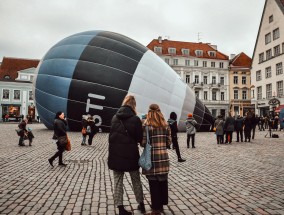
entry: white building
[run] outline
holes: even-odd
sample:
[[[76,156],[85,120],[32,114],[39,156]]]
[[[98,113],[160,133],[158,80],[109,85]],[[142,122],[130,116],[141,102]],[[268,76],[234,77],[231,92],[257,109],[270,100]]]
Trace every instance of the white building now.
[[[255,106],[255,113],[261,115],[268,115],[270,111],[272,111],[273,106],[269,105],[270,100],[275,97],[280,104],[284,104],[283,84],[284,78],[283,70],[284,58],[284,0],[266,0],[263,11],[258,33],[253,55],[252,63],[251,78],[252,90],[251,94],[252,98],[252,102]]]
[[[176,41],[164,40],[160,37],[150,42],[147,47],[153,51],[167,63],[181,76],[182,80],[190,86],[194,90],[196,95],[211,112],[214,117],[218,116],[220,113],[224,116],[228,114],[229,110],[229,78],[228,74],[229,58],[224,54],[218,51],[216,46],[206,43],[197,43]]]

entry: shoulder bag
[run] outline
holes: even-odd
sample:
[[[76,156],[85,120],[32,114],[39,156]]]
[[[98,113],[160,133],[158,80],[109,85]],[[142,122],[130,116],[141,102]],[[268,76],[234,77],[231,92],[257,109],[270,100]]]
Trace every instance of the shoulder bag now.
[[[151,150],[152,146],[150,144],[149,133],[148,126],[145,127],[146,131],[147,139],[145,147],[140,157],[138,162],[139,166],[145,170],[150,170],[152,167],[151,154]]]

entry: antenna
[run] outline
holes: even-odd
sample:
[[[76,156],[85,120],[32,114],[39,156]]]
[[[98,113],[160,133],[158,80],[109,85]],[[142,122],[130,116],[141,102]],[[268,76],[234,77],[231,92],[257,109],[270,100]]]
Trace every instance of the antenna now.
[[[202,33],[200,32],[198,32],[197,35],[198,42],[201,42],[202,37],[201,36]]]

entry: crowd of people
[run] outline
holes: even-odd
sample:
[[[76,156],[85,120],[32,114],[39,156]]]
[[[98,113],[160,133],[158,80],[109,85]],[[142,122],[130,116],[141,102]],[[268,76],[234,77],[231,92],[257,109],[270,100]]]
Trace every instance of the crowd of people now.
[[[129,173],[131,180],[133,189],[138,206],[138,210],[148,215],[160,215],[163,211],[163,206],[168,204],[168,180],[170,168],[170,161],[168,151],[172,147],[176,152],[178,162],[185,162],[181,155],[178,139],[178,127],[177,120],[178,116],[175,112],[171,112],[170,119],[166,120],[158,104],[151,104],[147,113],[142,115],[141,119],[137,116],[135,96],[127,95],[124,99],[121,106],[113,117],[110,126],[108,156],[108,167],[113,173],[114,188],[113,197],[115,205],[118,209],[120,215],[129,215],[133,212],[126,210],[123,204],[123,180],[125,173]],[[258,117],[251,112],[247,112],[245,117],[238,116],[234,117],[230,114],[225,119],[222,115],[218,116],[214,123],[214,128],[217,141],[217,144],[232,143],[234,131],[236,133],[236,142],[249,142],[255,138],[255,130],[257,126],[260,131],[267,129],[278,130],[279,118]],[[57,146],[57,150],[53,156],[48,159],[49,164],[54,168],[54,162],[58,157],[58,165],[65,167],[66,165],[63,161],[63,152],[65,151],[68,140],[67,129],[67,124],[64,113],[60,111],[56,113],[54,124],[54,132],[53,139]],[[144,201],[144,197],[140,174],[139,157],[140,159],[139,147],[144,148],[149,139],[151,147],[151,169],[142,168],[142,173],[147,178],[151,200],[151,211],[146,213]],[[99,131],[99,128],[95,125],[99,122],[90,115],[82,115],[82,146],[91,145],[94,137]],[[187,148],[195,148],[195,138],[197,122],[193,117],[193,113],[188,113],[185,123],[187,137],[186,144]],[[30,146],[34,137],[31,131],[26,128],[28,122],[25,118],[19,125],[19,130],[23,131],[27,136]],[[21,133],[19,141],[19,145],[23,145],[24,137]]]

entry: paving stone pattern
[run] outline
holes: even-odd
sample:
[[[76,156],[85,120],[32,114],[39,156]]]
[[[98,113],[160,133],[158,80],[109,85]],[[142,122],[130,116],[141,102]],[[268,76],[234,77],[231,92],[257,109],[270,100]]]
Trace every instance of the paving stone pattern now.
[[[186,133],[179,133],[179,140],[182,156],[187,161],[183,163],[178,163],[176,154],[174,150],[169,150],[171,164],[169,178],[169,204],[164,207],[164,214],[188,215],[195,214],[199,215],[222,214],[284,214],[284,132],[278,132],[281,138],[264,138],[265,132],[257,131],[255,140],[249,143],[237,143],[217,145],[215,135],[211,132],[196,133],[196,149],[186,148]],[[45,128],[43,124],[29,124],[35,135],[33,146],[19,147],[16,132],[17,124],[11,123],[0,123],[0,134],[1,138],[0,147],[0,214],[25,214],[29,215],[54,214],[84,214],[117,214],[118,210],[114,207],[113,194],[113,178],[112,173],[107,166],[108,144],[108,133],[102,133],[95,135],[93,146],[81,146],[81,134],[76,132],[68,132],[72,143],[72,151],[64,153],[64,162],[68,164],[66,168],[57,166],[57,161],[54,162],[55,167],[51,168],[47,160],[55,153],[56,147],[51,139],[53,132]],[[132,187],[130,177],[126,174],[124,184],[125,184],[124,203],[127,210],[132,210],[134,214],[139,214]],[[145,197],[146,211],[150,210],[150,197],[147,179],[142,175],[143,188]]]

